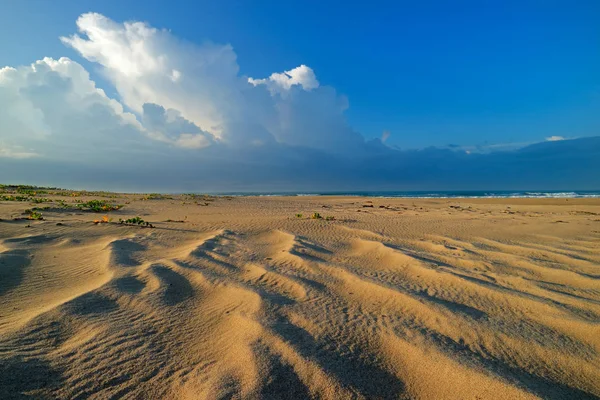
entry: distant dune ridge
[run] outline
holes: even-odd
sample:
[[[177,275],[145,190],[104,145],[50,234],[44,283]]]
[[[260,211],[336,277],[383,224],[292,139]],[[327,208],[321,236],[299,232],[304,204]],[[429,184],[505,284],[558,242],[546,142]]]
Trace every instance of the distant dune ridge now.
[[[0,200],[0,398],[261,399],[583,399],[600,398],[600,199],[390,199],[347,197],[226,197],[152,196],[114,194],[110,201],[125,205],[101,221],[102,214],[55,206],[58,198],[41,211],[44,220],[20,220],[27,203]],[[118,224],[118,220],[136,216],[152,223],[155,228]],[[82,201],[96,197],[79,193]]]

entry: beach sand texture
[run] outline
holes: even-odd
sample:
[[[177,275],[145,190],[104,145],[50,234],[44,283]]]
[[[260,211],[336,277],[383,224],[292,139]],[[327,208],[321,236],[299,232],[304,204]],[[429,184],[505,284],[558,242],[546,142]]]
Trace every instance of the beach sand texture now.
[[[31,205],[15,202],[0,203],[0,398],[108,399],[113,398],[160,399],[355,399],[583,399],[600,397],[600,199],[435,199],[423,200],[341,197],[272,197],[196,198],[181,195],[153,198],[119,194],[112,201],[126,206],[107,215],[115,220],[138,216],[155,225],[154,229],[90,221],[105,215],[51,206],[43,211],[44,221],[13,220]],[[309,219],[316,212],[336,220]]]

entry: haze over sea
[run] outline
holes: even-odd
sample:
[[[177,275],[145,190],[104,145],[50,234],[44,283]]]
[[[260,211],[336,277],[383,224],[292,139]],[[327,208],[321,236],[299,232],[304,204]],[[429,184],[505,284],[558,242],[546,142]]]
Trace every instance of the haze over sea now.
[[[600,191],[493,191],[488,191],[345,191],[323,192],[242,192],[217,193],[217,194],[237,196],[358,196],[388,198],[600,198]]]

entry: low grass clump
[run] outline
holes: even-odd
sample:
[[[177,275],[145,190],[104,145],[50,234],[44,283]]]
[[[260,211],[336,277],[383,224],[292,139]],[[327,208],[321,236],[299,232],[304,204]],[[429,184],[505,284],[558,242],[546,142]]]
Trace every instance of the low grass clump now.
[[[51,202],[52,200],[48,198],[45,198],[33,197],[29,199],[31,200],[30,201],[37,204],[48,202]]]
[[[335,217],[333,216],[326,216],[325,219],[327,221],[331,221],[335,220]]]
[[[84,193],[81,192],[68,190],[60,189],[61,190],[51,191],[48,193],[54,196],[68,197],[72,197],[75,198],[80,196]]]
[[[30,211],[28,216],[27,219],[32,220],[43,220],[43,216],[41,212],[32,210],[28,210]]]
[[[205,194],[199,194],[189,193],[182,195],[192,200],[193,200],[213,201],[217,199],[215,198],[217,197]]]
[[[26,209],[24,212],[24,213],[29,214],[33,211],[37,211],[39,212],[51,209],[51,207],[49,206],[45,206],[43,207],[34,207],[31,209]]]
[[[7,194],[3,194],[1,195],[0,196],[0,201],[19,201],[23,202],[31,200],[29,196],[13,195]]]
[[[124,220],[119,218],[119,223],[125,225],[135,226],[137,225],[143,227],[154,228],[154,226],[150,223],[146,221],[144,221],[141,217],[138,216]]]
[[[298,218],[302,218],[304,216],[302,215],[304,214],[298,213],[294,215]]]
[[[8,201],[29,202],[38,203],[51,202],[52,200],[47,198],[43,198],[28,196],[30,195],[17,195],[5,194],[1,194],[0,197],[0,201]]]
[[[319,213],[315,212],[311,217],[311,219],[322,219],[322,217]]]
[[[139,199],[142,200],[163,200],[167,199],[171,200],[174,198],[171,196],[169,196],[157,193],[150,193]]]
[[[20,186],[16,188],[16,192],[22,194],[24,194],[30,196],[44,195],[49,193],[45,190],[41,190],[31,186]]]
[[[117,198],[117,195],[113,193],[104,191],[84,191],[82,192],[86,195],[97,197],[114,198],[112,199]]]
[[[91,200],[87,202],[77,204],[77,207],[83,210],[87,211],[100,212],[113,211],[121,209],[124,205],[117,205],[109,203],[104,200]]]

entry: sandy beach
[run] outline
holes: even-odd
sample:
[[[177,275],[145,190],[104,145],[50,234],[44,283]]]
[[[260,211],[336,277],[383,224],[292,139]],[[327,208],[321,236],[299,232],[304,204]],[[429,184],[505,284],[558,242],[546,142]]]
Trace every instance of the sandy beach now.
[[[53,192],[37,205],[22,201],[0,201],[0,399],[48,398],[75,399],[262,399],[583,399],[600,397],[600,199],[405,199],[338,197],[231,197]],[[93,199],[123,208],[95,213],[78,205]],[[118,222],[138,216],[155,227]]]

